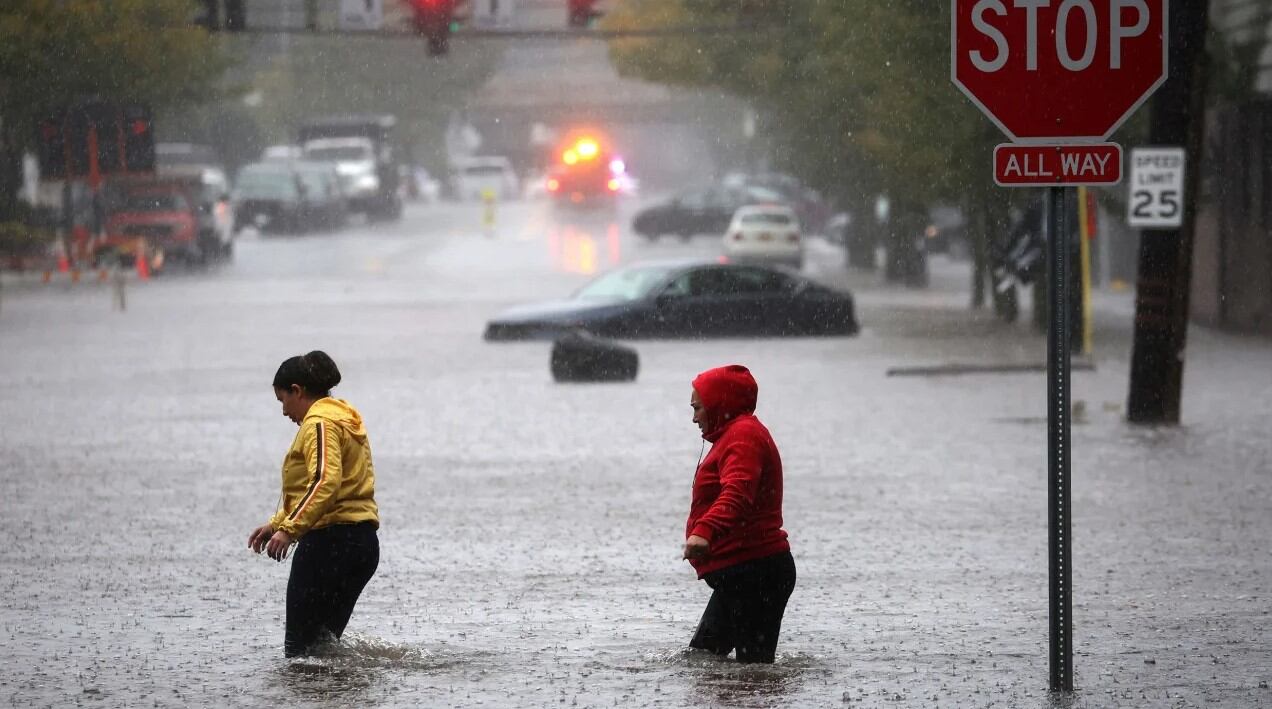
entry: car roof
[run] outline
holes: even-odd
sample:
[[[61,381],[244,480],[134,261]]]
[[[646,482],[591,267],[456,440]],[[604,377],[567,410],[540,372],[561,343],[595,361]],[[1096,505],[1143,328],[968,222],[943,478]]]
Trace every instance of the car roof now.
[[[374,142],[368,138],[357,136],[349,136],[347,137],[330,137],[316,138],[309,140],[304,143],[304,149],[328,147],[374,147]]]
[[[247,164],[240,168],[239,174],[249,173],[262,174],[290,174],[294,172],[294,163],[298,161],[271,160]]]
[[[738,217],[759,214],[777,214],[790,217],[794,219],[796,215],[793,209],[788,206],[780,204],[762,204],[760,205],[748,205],[738,208],[734,215]]]

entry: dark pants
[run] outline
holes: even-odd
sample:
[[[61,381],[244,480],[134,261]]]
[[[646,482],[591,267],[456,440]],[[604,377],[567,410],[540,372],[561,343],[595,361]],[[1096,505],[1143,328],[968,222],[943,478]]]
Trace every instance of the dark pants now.
[[[301,539],[294,554],[287,589],[285,644],[285,656],[290,657],[311,653],[315,645],[330,637],[338,638],[342,635],[362,590],[377,569],[379,558],[379,546],[375,523],[362,522],[355,524],[337,524],[308,532]]]
[[[690,646],[724,656],[735,649],[738,662],[773,662],[785,607],[796,583],[796,568],[790,551],[743,563],[705,575],[704,580],[714,590]]]

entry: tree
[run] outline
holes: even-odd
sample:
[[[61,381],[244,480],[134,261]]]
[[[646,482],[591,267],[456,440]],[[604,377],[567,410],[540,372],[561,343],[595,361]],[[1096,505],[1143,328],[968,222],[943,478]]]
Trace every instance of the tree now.
[[[997,205],[989,168],[991,148],[1001,138],[949,81],[949,1],[935,4],[928,0],[895,0],[886,3],[828,0],[628,0],[608,15],[606,29],[740,25],[737,32],[618,39],[611,42],[611,56],[621,73],[670,84],[720,87],[752,101],[768,120],[763,122],[777,146],[777,162],[863,215],[873,194],[888,193],[894,206],[915,214],[937,200],[962,204],[974,223],[985,226],[974,234],[982,240],[999,227],[1005,209]],[[983,276],[986,250],[982,245],[973,251],[981,257],[978,276]]]
[[[21,181],[21,155],[31,145],[36,119],[92,96],[112,101],[145,103],[158,110],[174,105],[197,102],[211,96],[228,60],[205,30],[188,25],[193,8],[188,0],[7,0],[0,9],[0,222],[17,213],[16,194]]]

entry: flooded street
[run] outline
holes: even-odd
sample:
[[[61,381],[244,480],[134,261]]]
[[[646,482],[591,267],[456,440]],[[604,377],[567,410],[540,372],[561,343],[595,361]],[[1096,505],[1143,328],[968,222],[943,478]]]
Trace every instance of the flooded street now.
[[[716,257],[718,240],[643,242],[629,232],[631,203],[614,214],[561,212],[544,202],[501,203],[494,233],[484,234],[479,205],[412,205],[401,223],[305,237],[248,237],[229,266],[129,283],[128,310],[114,311],[108,285],[8,281],[0,317],[0,451],[0,536],[0,703],[13,706],[943,706],[1048,707],[1044,374],[889,378],[893,367],[1043,362],[1045,344],[1024,325],[1005,325],[964,309],[965,263],[934,260],[933,288],[915,295],[842,270],[842,253],[824,244],[811,246],[805,272],[855,290],[864,332],[852,338],[636,342],[641,372],[634,384],[558,385],[550,380],[547,343],[489,344],[480,339],[486,318],[515,303],[563,296],[606,268],[643,258]],[[1129,295],[1104,295],[1097,303],[1096,370],[1075,373],[1074,508],[1076,693],[1070,707],[1260,706],[1272,702],[1272,547],[1271,349],[1266,342],[1193,329],[1181,428],[1154,430],[1124,424],[1131,312]],[[686,653],[685,646],[710,592],[679,557],[693,471],[702,447],[687,403],[694,374],[729,361],[749,365],[760,384],[759,414],[780,444],[786,471],[785,517],[799,571],[775,666],[748,667]],[[333,393],[361,409],[373,445],[382,528],[380,568],[361,597],[343,643],[331,656],[291,662],[281,651],[287,566],[248,552],[244,540],[275,510],[281,457],[295,432],[269,389],[279,360],[319,348],[339,361],[345,380]]]

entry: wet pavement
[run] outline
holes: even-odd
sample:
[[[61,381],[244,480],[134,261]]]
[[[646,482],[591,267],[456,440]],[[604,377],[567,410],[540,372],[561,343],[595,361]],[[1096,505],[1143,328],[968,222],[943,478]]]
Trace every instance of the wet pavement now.
[[[0,703],[16,706],[668,706],[1250,707],[1271,705],[1272,493],[1272,343],[1192,329],[1182,426],[1166,430],[1125,425],[1131,303],[1128,294],[1099,296],[1095,371],[1075,374],[1074,482],[1075,696],[1057,703],[1047,693],[1046,463],[1043,374],[888,378],[893,367],[1042,362],[1045,344],[1024,325],[1004,325],[965,309],[966,264],[934,259],[932,289],[908,292],[844,270],[834,248],[813,247],[806,270],[857,293],[864,330],[855,338],[640,342],[641,372],[634,385],[555,385],[548,374],[548,345],[483,343],[483,321],[511,303],[566,294],[593,273],[641,258],[716,254],[713,240],[641,242],[628,231],[629,213],[564,213],[536,202],[502,205],[489,235],[476,205],[413,205],[404,221],[306,237],[246,237],[228,266],[128,283],[128,310],[114,311],[109,286],[7,278],[0,313],[0,501]],[[682,650],[709,593],[678,557],[693,468],[702,444],[690,419],[689,380],[703,368],[737,360],[753,368],[761,387],[759,412],[781,446],[787,472],[785,512],[799,570],[776,666],[749,667],[697,657]],[[344,644],[329,657],[292,662],[280,655],[286,567],[245,550],[247,532],[267,518],[277,498],[278,465],[294,433],[268,386],[280,360],[318,347],[332,354],[345,376],[335,393],[361,409],[374,443],[383,561],[357,607]]]

